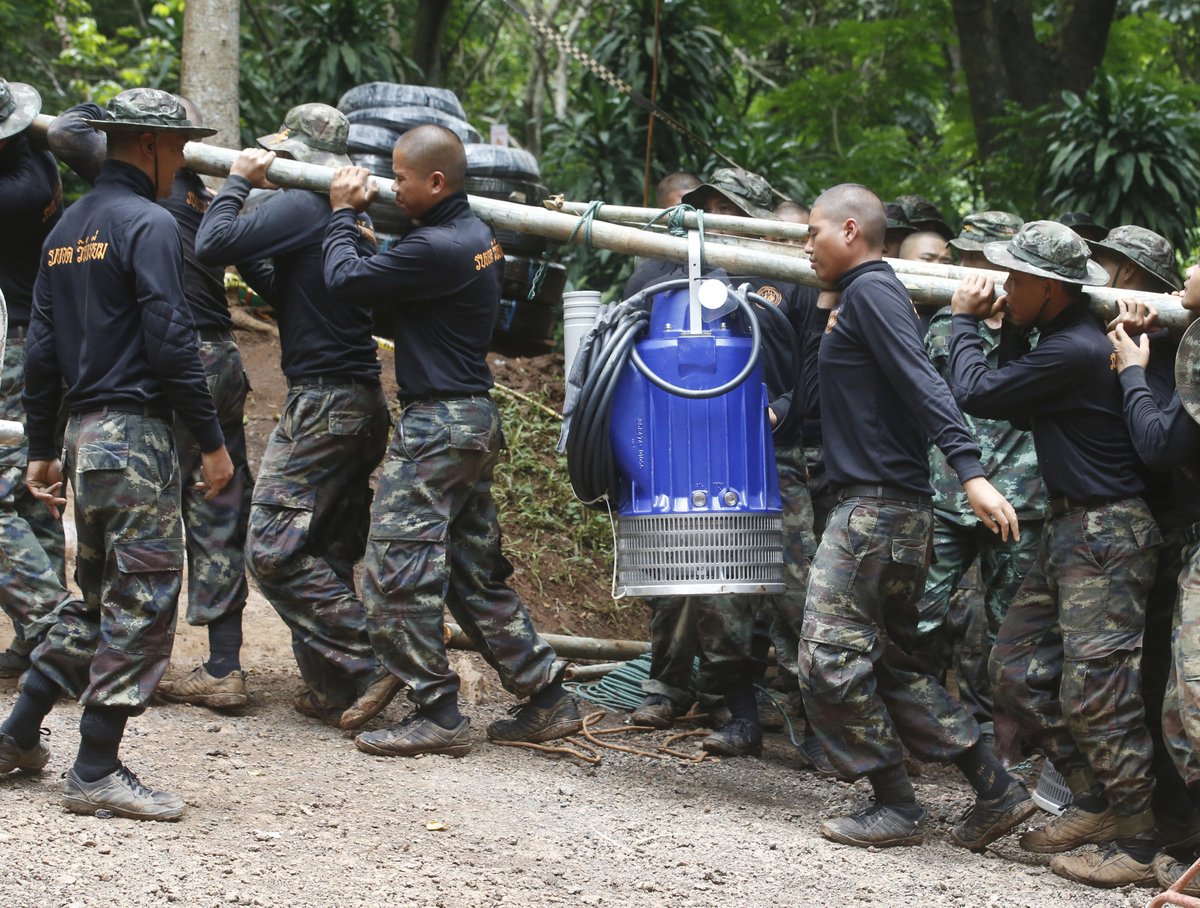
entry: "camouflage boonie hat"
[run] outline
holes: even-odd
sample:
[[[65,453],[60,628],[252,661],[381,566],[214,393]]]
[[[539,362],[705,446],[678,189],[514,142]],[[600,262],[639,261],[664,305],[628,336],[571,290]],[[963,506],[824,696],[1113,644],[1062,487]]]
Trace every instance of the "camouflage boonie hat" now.
[[[217,129],[197,126],[191,122],[180,100],[174,95],[163,90],[143,87],[126,90],[114,97],[107,105],[108,119],[83,121],[96,128],[108,132],[153,132],[160,131],[182,133],[189,140],[210,136],[216,134]]]
[[[778,220],[772,209],[774,199],[771,186],[763,177],[739,168],[720,168],[713,173],[709,181],[686,193],[681,199],[682,203],[700,208],[708,191],[717,192],[751,217],[769,220]]]
[[[887,220],[886,227],[886,231],[904,231],[908,233],[916,232],[916,228],[909,223],[908,219],[903,207],[897,202],[886,202],[884,207]]]
[[[1148,229],[1133,225],[1114,227],[1103,240],[1089,242],[1092,249],[1102,248],[1119,254],[1129,259],[1160,282],[1169,290],[1179,290],[1180,286],[1175,270],[1175,258],[1173,246],[1163,237]]]
[[[931,231],[940,234],[945,240],[950,241],[955,235],[953,230],[942,216],[938,208],[932,203],[920,196],[911,194],[898,197],[896,201],[902,208],[910,225],[917,231]]]
[[[984,255],[990,262],[1010,271],[1017,271],[1055,280],[1090,286],[1104,286],[1110,281],[1105,269],[1089,258],[1089,248],[1086,242],[1070,228],[1053,221],[1039,220],[1026,223],[1011,240],[1004,242],[989,242],[983,248]]]
[[[1024,223],[1019,216],[1010,212],[998,211],[985,211],[971,214],[964,218],[960,235],[950,241],[949,245],[960,251],[981,251],[987,242],[1008,240],[1014,237]]]
[[[0,77],[0,139],[6,139],[24,130],[30,125],[41,110],[41,99],[38,91],[28,84],[7,81]]]
[[[278,132],[258,138],[257,143],[266,150],[286,153],[297,161],[331,167],[349,166],[352,162],[346,154],[349,124],[345,115],[332,106],[320,103],[307,103],[294,107],[288,111],[283,124]]]
[[[1068,211],[1059,215],[1055,220],[1069,227],[1086,240],[1092,241],[1101,240],[1108,232],[1108,228],[1095,222],[1090,212],[1080,211]]]

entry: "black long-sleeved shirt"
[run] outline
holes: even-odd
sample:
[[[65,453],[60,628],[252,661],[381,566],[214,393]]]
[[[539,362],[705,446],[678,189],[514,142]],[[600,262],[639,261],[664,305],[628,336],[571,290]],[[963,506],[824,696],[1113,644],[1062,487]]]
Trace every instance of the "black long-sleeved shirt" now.
[[[994,370],[987,366],[975,317],[955,314],[949,350],[949,385],[963,410],[980,417],[1028,421],[1032,429],[1038,460],[1049,495],[1079,500],[1112,499],[1142,495],[1145,487],[1123,414],[1122,394],[1115,370],[1112,346],[1098,322],[1082,304],[1070,307],[1046,325],[1038,325],[1040,336],[1037,347]]]
[[[196,235],[203,215],[214,197],[199,175],[185,167],[177,171],[170,196],[158,202],[175,217],[181,235],[183,258],[183,282],[185,297],[197,329],[229,330],[232,326],[224,284],[224,267],[231,262],[205,264],[198,260],[195,250]],[[86,120],[103,120],[109,116],[104,109],[94,103],[82,103],[59,115],[49,129],[48,139],[52,149],[69,167],[89,182],[94,182],[106,157],[107,145],[105,134],[88,124]],[[269,285],[270,268],[265,262],[241,261],[235,263],[243,278],[261,295]]]
[[[818,292],[815,288],[752,277],[728,277],[722,270],[706,276],[718,278],[737,288],[747,282],[753,291],[772,303],[780,318],[775,313],[763,311],[762,304],[758,303],[763,355],[763,379],[768,391],[769,405],[777,420],[773,436],[776,446],[816,443],[820,438],[819,405],[816,392],[815,370],[805,370],[802,341],[808,324],[816,307]],[[627,299],[646,287],[686,276],[687,270],[685,265],[649,259],[640,263],[624,287],[624,298]]]
[[[365,256],[357,242],[354,212],[348,209],[337,211],[329,221],[324,243],[324,278],[332,296],[350,312],[362,312],[361,306],[385,306],[394,329],[396,377],[400,396],[461,395],[485,393],[494,384],[486,356],[499,306],[503,277],[503,253],[490,227],[472,213],[465,193],[459,191],[442,200],[420,220],[419,225],[386,252]]]
[[[46,240],[34,293],[34,307],[27,340],[25,401],[30,460],[53,459],[56,418],[63,395],[70,412],[85,412],[105,407],[171,406],[207,453],[220,449],[224,441],[199,357],[194,328],[183,296],[180,236],[172,216],[153,201],[153,184],[145,174],[127,163],[107,160],[93,189],[68,209]]]
[[[1155,471],[1170,471],[1172,494],[1170,513],[1184,524],[1200,522],[1200,427],[1184,409],[1178,392],[1173,389],[1166,395],[1151,388],[1146,370],[1139,366],[1129,366],[1118,375],[1124,396],[1124,413],[1134,448],[1146,466]]]
[[[51,153],[34,149],[24,134],[16,134],[0,152],[0,291],[4,296],[10,326],[26,326],[30,319],[34,283],[38,272],[43,241],[62,216],[62,190],[56,163]]]
[[[380,370],[370,313],[338,304],[328,291],[322,269],[322,244],[330,218],[328,197],[307,190],[291,189],[275,193],[245,215],[239,214],[251,187],[243,177],[231,175],[202,218],[196,240],[196,252],[200,262],[273,259],[274,276],[260,278],[260,285],[275,309],[280,331],[282,370],[290,380],[337,376],[378,381]],[[367,218],[350,217],[348,239],[358,256],[376,248]]]
[[[857,484],[884,485],[931,496],[928,456],[930,440],[941,449],[962,483],[985,474],[980,463],[981,450],[968,431],[948,389],[925,355],[916,310],[890,265],[878,260],[859,264],[836,279],[841,298],[815,336],[810,328],[810,343],[819,343],[818,364],[820,407],[827,475],[834,487]],[[811,323],[820,327],[820,318]]]

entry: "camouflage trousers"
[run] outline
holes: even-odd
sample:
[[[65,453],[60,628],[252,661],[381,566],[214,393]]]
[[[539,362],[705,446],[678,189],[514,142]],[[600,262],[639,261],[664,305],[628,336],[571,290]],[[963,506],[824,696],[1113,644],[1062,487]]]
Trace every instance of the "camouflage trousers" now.
[[[1132,497],[1093,508],[1070,509],[1045,521],[1038,558],[1008,610],[992,651],[988,668],[997,705],[1016,720],[1026,741],[1044,750],[1077,795],[1100,783],[1116,815],[1120,835],[1136,835],[1154,828],[1150,806],[1154,783],[1151,767],[1151,740],[1145,724],[1141,684],[1141,655],[1147,596],[1153,581],[1161,535],[1144,501]]]
[[[46,629],[48,616],[68,595],[65,585],[65,544],[62,522],[52,517],[49,509],[30,494],[24,484],[27,463],[26,446],[0,448],[0,551],[0,607],[13,623],[15,632],[14,648],[27,653]],[[23,392],[24,386],[24,338],[7,340],[0,377],[0,419],[24,424]]]
[[[220,493],[209,501],[193,487],[201,478],[201,450],[191,433],[181,421],[176,422],[176,445],[180,461],[183,509],[188,563],[187,622],[192,625],[203,625],[244,608],[247,595],[244,561],[244,550],[252,487],[247,458],[244,428],[244,406],[249,386],[236,343],[231,339],[218,341],[201,340],[198,349],[234,470],[233,478]]]
[[[685,711],[697,698],[697,681],[694,668],[699,649],[696,622],[696,613],[702,597],[688,596],[650,597],[645,600],[650,609],[649,634],[651,649],[651,664],[649,678],[641,683],[645,694],[668,697],[677,711]]]
[[[66,430],[62,471],[74,490],[78,547],[75,576],[84,598],[65,600],[53,614],[54,623],[31,657],[39,670],[84,705],[141,709],[149,700],[169,664],[184,560],[179,474],[172,427],[168,421],[154,416],[103,410],[70,416]]]
[[[491,489],[494,470],[503,442],[498,410],[487,396],[411,402],[403,410],[389,447],[373,508],[366,560],[364,599],[371,642],[383,666],[408,684],[410,699],[420,707],[457,694],[460,679],[449,665],[445,649],[443,611],[446,607],[511,693],[526,697],[544,688],[556,676],[555,652],[537,633],[520,598],[507,583],[513,568],[501,552],[501,534]]]
[[[770,621],[770,638],[775,648],[779,674],[793,680],[799,676],[798,657],[811,564],[817,548],[814,532],[814,506],[808,483],[808,469],[805,449],[794,446],[781,446],[775,451],[780,490],[783,503],[784,573],[787,592],[766,598],[766,612]]]
[[[1183,565],[1178,582],[1178,594],[1171,637],[1172,647],[1171,669],[1163,704],[1162,731],[1167,748],[1179,773],[1189,788],[1195,790],[1200,784],[1200,671],[1200,537],[1193,534],[1183,553]]]
[[[291,631],[293,650],[302,678],[329,705],[347,705],[380,671],[367,636],[364,607],[355,587],[354,566],[364,553],[371,501],[370,475],[381,459],[387,442],[389,418],[386,400],[378,383],[313,381],[292,383],[278,424],[267,442],[254,488],[246,544],[246,564],[260,589]]]
[[[905,746],[920,760],[946,763],[975,744],[981,734],[978,725],[910,653],[916,638],[917,603],[923,591],[929,563],[933,517],[930,508],[886,498],[850,497],[839,503],[831,513],[811,568],[799,654],[800,688],[811,729],[839,772],[851,778],[902,764]]]
[[[961,702],[980,723],[992,721],[993,701],[987,669],[989,654],[1010,602],[1037,558],[1040,542],[1042,521],[1021,521],[1021,539],[1004,541],[981,525],[963,526],[935,515],[932,562],[926,581],[924,594],[918,605],[918,631],[921,641],[919,655],[925,658],[928,672],[939,678],[953,664]],[[977,558],[980,566],[979,574],[982,590],[958,590],[960,583]]]

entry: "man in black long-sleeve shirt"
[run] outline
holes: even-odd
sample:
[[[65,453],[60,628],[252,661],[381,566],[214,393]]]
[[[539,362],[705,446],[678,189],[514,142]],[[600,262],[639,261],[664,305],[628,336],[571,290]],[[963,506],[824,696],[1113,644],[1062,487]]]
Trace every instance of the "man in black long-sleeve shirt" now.
[[[247,596],[243,553],[251,489],[244,430],[244,406],[249,387],[239,351],[232,334],[232,324],[224,289],[224,264],[202,264],[195,255],[195,239],[202,216],[214,196],[197,173],[185,166],[178,169],[169,195],[158,202],[175,218],[182,242],[184,295],[197,335],[201,360],[235,471],[232,481],[212,499],[195,491],[193,485],[199,478],[201,448],[183,421],[176,424],[176,446],[183,483],[183,515],[188,558],[187,622],[208,628],[209,659],[182,678],[163,681],[158,691],[164,698],[217,708],[241,707],[249,701],[241,668],[242,616]],[[81,103],[57,116],[46,132],[49,146],[60,159],[91,184],[96,181],[106,156],[106,134],[87,122],[106,118],[104,110],[94,103]],[[238,263],[244,277],[256,287],[263,272],[256,262]],[[194,105],[180,98],[190,121],[202,126],[201,115]]]
[[[0,772],[41,770],[50,754],[39,738],[39,726],[62,692],[78,698],[84,707],[79,754],[66,777],[63,805],[75,813],[106,812],[135,819],[168,820],[182,816],[185,802],[176,796],[149,790],[118,760],[126,719],[145,708],[169,662],[183,561],[180,485],[171,425],[172,410],[200,442],[207,493],[217,495],[234,472],[204,377],[182,290],[180,236],[169,214],[153,202],[168,193],[187,140],[213,132],[191,126],[174,95],[151,89],[135,89],[118,95],[110,104],[108,157],[93,190],[71,208],[47,238],[36,284],[28,340],[25,399],[29,434],[28,487],[57,513],[62,475],[68,476],[74,491],[78,551],[76,576],[85,598],[60,605],[44,641],[36,648],[17,703],[0,730]],[[61,466],[55,442],[57,415],[64,396],[69,414]]]
[[[331,293],[350,312],[365,306],[386,306],[395,326],[395,367],[402,412],[385,463],[372,512],[364,594],[371,643],[388,669],[407,684],[417,711],[395,726],[359,735],[355,745],[367,753],[399,757],[430,753],[464,754],[470,749],[469,722],[458,708],[459,678],[447,663],[442,616],[448,607],[511,693],[531,698],[511,719],[493,721],[486,731],[491,739],[537,743],[573,734],[582,727],[576,701],[563,690],[553,649],[538,635],[523,603],[506,582],[513,570],[501,552],[499,523],[491,491],[492,475],[503,443],[498,410],[488,394],[493,382],[486,356],[500,297],[504,255],[491,229],[472,213],[463,186],[467,158],[461,142],[450,130],[427,124],[402,135],[392,152],[397,204],[418,226],[387,252],[364,257],[355,242],[355,212],[365,210],[377,192],[365,168],[344,168],[335,174],[328,201],[333,209],[324,244],[324,274]]]
[[[848,183],[827,191],[813,205],[807,251],[817,275],[837,288],[818,304],[832,305],[826,323],[811,334],[807,345],[817,348],[820,406],[828,476],[838,495],[811,568],[799,657],[801,689],[810,723],[835,768],[846,777],[868,776],[874,790],[875,805],[857,814],[825,821],[820,832],[829,839],[863,847],[919,844],[924,840],[925,810],[918,805],[904,765],[904,744],[922,761],[956,763],[977,793],[977,801],[965,820],[950,833],[963,847],[982,848],[1036,810],[1023,788],[997,762],[974,719],[904,650],[916,635],[916,608],[928,569],[933,521],[927,451],[932,437],[962,482],[969,502],[986,527],[1005,536],[1018,532],[1015,512],[983,476],[979,452],[945,386],[924,354],[913,302],[881,255],[887,220],[881,201],[866,188]]]
[[[272,188],[265,174],[276,153],[325,166],[344,166],[348,121],[330,105],[310,103],[290,109],[280,132],[258,139],[262,149],[246,149],[235,162],[225,186],[208,208],[197,234],[196,253],[201,263],[271,259],[274,267],[266,288],[280,327],[281,358],[289,389],[282,414],[263,455],[253,495],[246,546],[248,565],[260,588],[292,632],[294,654],[307,687],[293,703],[299,712],[349,730],[365,723],[388,704],[400,686],[375,658],[366,634],[364,608],[355,588],[353,571],[364,550],[371,497],[370,474],[385,453],[389,421],[369,312],[341,307],[329,295],[322,273],[322,243],[329,214],[327,199],[318,193],[297,188],[274,193],[251,212],[238,215],[252,187]],[[355,248],[374,249],[374,237],[368,219],[354,221]]]
[[[61,186],[54,156],[34,148],[25,131],[40,109],[40,97],[32,86],[0,80],[0,243],[0,288],[6,304],[8,323],[0,385],[0,419],[24,424],[23,394],[25,343],[43,240],[62,215]],[[16,678],[29,667],[29,655],[44,630],[43,620],[67,595],[65,584],[65,546],[62,524],[27,491],[24,482],[27,457],[26,446],[0,447],[0,537],[3,541],[4,558],[0,558],[0,607],[13,622],[15,635],[8,651],[0,653],[0,677]]]
[[[1151,862],[1155,854],[1150,737],[1144,722],[1140,667],[1146,600],[1153,578],[1161,536],[1144,498],[1141,468],[1124,420],[1112,346],[1086,304],[1080,286],[1107,284],[1108,274],[1089,257],[1088,245],[1068,227],[1049,221],[1028,222],[1011,241],[985,245],[987,260],[1010,271],[1002,301],[994,302],[991,281],[975,275],[964,280],[954,295],[948,379],[956,399],[966,411],[981,417],[1029,421],[1051,507],[1037,560],[1007,612],[989,662],[994,696],[1018,722],[1026,739],[1044,751],[1071,786],[1074,803],[1063,816],[1021,837],[1022,848],[1040,853],[1065,852],[1085,843],[1117,841],[1114,850],[1053,858],[1050,869],[1060,875],[1093,885],[1110,886],[1152,881]],[[994,370],[986,362],[976,323],[1003,307],[1011,323],[1040,330],[1036,348]]]

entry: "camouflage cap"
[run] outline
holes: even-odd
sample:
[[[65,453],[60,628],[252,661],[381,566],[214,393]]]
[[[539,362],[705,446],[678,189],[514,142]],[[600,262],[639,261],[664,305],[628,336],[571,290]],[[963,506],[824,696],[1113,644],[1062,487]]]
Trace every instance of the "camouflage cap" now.
[[[1068,211],[1059,215],[1055,220],[1069,227],[1085,239],[1093,241],[1102,239],[1108,232],[1108,228],[1095,222],[1090,212],[1080,211]]]
[[[32,86],[23,83],[9,82],[0,77],[0,139],[6,139],[26,129],[38,114],[41,108],[40,94]]]
[[[1070,228],[1053,221],[1040,220],[1025,223],[1012,239],[1006,242],[989,242],[982,249],[987,260],[1006,270],[1017,271],[1055,280],[1090,286],[1102,286],[1108,283],[1108,274],[1100,265],[1089,258],[1089,248],[1086,242]]]
[[[85,120],[89,125],[106,132],[128,132],[165,131],[181,133],[189,140],[210,136],[216,133],[216,129],[197,126],[191,122],[179,98],[164,90],[142,87],[123,91],[110,100],[107,106],[108,119],[98,120]]]
[[[773,200],[773,191],[766,179],[757,174],[738,168],[720,168],[713,173],[709,181],[686,193],[682,198],[682,203],[700,208],[709,192],[716,192],[751,217],[770,220],[779,220],[772,210]]]
[[[987,242],[1008,240],[1014,237],[1024,222],[1018,215],[1003,211],[984,211],[971,214],[964,218],[960,235],[950,241],[950,245],[959,251],[980,251]]]
[[[1133,225],[1114,227],[1104,239],[1088,243],[1094,249],[1106,249],[1126,257],[1164,285],[1167,290],[1177,290],[1181,288],[1175,269],[1175,254],[1171,243],[1159,234],[1145,228]]]
[[[284,153],[298,161],[332,167],[348,166],[352,162],[346,154],[349,126],[348,120],[343,113],[330,105],[315,102],[299,105],[288,111],[283,124],[278,132],[258,138],[257,143],[265,149]]]
[[[886,231],[903,231],[906,233],[916,232],[916,230],[909,222],[903,207],[897,202],[887,202],[884,206],[887,220],[886,227]]]
[[[910,225],[917,231],[931,231],[940,234],[947,242],[955,236],[954,232],[933,203],[917,195],[910,194],[898,197],[896,201],[903,209]]]

